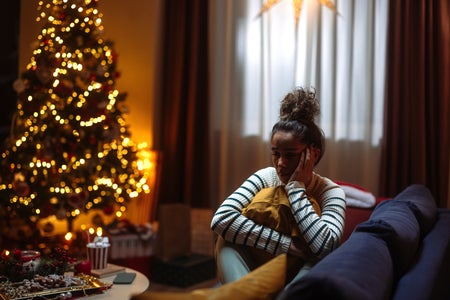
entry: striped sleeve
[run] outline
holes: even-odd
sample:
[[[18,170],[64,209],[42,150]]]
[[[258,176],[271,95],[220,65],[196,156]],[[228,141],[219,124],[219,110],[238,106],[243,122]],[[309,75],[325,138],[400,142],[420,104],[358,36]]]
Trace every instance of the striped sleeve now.
[[[318,174],[313,173],[313,180],[306,191],[304,185],[298,182],[292,182],[286,185],[286,189],[288,194],[291,205],[292,212],[297,223],[300,231],[312,251],[317,257],[322,258],[338,246],[341,237],[343,233],[346,205],[345,204],[345,193],[339,186],[327,178],[319,176]],[[308,199],[308,195],[311,196],[319,202],[321,209],[321,216],[317,214]]]
[[[258,171],[250,176],[239,188],[223,201],[213,216],[211,223],[211,229],[217,234],[221,236],[227,241],[237,244],[249,246],[264,250],[272,254],[277,255],[283,253],[287,253],[292,238],[282,234],[268,227],[258,224],[241,214],[242,209],[248,205],[256,194],[262,189],[280,184],[278,177],[274,168],[269,167]]]

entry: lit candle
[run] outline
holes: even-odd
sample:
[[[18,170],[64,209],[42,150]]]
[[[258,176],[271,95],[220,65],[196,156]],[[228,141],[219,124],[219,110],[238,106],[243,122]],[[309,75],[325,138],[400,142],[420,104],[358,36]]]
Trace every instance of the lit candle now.
[[[71,241],[73,236],[71,232],[67,232],[69,233],[66,233],[65,238],[66,241],[70,242]]]

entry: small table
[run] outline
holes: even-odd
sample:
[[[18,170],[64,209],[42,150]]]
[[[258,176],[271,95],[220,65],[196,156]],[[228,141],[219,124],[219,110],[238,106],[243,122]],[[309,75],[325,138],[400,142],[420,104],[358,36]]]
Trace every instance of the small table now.
[[[130,299],[131,296],[142,293],[148,289],[149,285],[149,281],[147,277],[143,274],[136,270],[132,269],[126,268],[125,272],[133,272],[137,275],[132,284],[113,284],[112,287],[106,290],[100,294],[95,294],[88,296],[80,298],[82,299],[90,300],[105,299]],[[117,274],[110,276],[102,278],[99,280],[107,284],[112,283],[116,275]]]

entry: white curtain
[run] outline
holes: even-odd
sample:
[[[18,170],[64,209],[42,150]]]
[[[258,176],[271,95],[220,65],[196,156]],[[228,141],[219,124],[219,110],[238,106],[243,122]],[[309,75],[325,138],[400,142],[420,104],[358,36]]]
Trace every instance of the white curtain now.
[[[212,205],[217,205],[253,172],[270,164],[269,139],[271,127],[277,121],[279,104],[284,95],[297,86],[312,86],[317,90],[321,103],[320,125],[324,131],[327,140],[325,154],[316,171],[329,178],[358,184],[376,193],[378,189],[378,175],[383,118],[386,37],[388,0],[336,0],[337,13],[321,5],[318,0],[304,0],[297,27],[294,16],[292,0],[283,0],[261,16],[257,16],[264,2],[260,0],[212,0],[210,4],[210,38],[212,121],[211,167]]]

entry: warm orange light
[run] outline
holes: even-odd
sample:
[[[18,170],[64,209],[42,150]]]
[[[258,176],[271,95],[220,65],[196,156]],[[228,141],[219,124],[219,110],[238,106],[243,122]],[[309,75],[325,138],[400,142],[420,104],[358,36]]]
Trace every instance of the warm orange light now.
[[[96,232],[97,236],[102,236],[103,234],[103,229],[100,227],[98,227]]]
[[[296,25],[297,25],[300,17],[300,13],[302,8],[303,0],[292,0],[293,7],[294,11]],[[282,1],[283,0],[266,0],[259,12],[258,17],[272,8],[273,6]],[[318,1],[323,5],[331,10],[336,13],[338,13],[337,12],[335,4],[332,0],[316,0]]]
[[[73,235],[71,232],[67,232],[69,233],[66,233],[65,238],[66,241],[70,241],[72,239]]]

